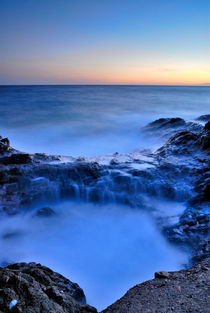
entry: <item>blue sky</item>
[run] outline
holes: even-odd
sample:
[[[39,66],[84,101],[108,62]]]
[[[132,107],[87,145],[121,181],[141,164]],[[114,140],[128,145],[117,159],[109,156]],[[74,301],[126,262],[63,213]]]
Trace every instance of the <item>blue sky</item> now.
[[[128,1],[122,0],[41,0],[0,0],[0,84],[96,84],[190,84],[210,83],[210,0],[178,0],[174,1],[156,0],[132,0]]]

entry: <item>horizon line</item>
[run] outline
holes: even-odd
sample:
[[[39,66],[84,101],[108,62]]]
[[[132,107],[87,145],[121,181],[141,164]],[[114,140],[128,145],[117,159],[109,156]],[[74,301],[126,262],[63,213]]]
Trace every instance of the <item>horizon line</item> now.
[[[16,83],[18,84],[0,84],[1,88],[3,86],[168,86],[187,87],[210,87],[210,83],[202,84],[83,84],[85,83],[77,84],[73,83],[67,84],[49,84],[45,83],[33,84],[22,84]]]

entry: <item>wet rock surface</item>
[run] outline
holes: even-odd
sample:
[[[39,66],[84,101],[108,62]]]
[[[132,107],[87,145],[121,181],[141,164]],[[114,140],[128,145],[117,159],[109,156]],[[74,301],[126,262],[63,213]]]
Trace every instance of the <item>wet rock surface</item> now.
[[[132,288],[120,299],[103,311],[103,313],[179,313],[210,313],[209,301],[210,273],[209,269],[210,265],[210,259],[207,259],[188,270],[183,270],[176,272],[167,272],[163,274],[156,274],[156,278],[138,285]]]
[[[55,215],[55,213],[53,209],[49,207],[45,207],[40,209],[36,212],[36,216],[41,217],[49,217]]]
[[[85,304],[86,302],[85,296],[83,291],[77,284],[72,282],[61,275],[42,265],[34,263],[19,263],[10,265],[5,268],[0,268],[0,312],[5,313],[9,312],[24,313],[57,313],[70,313],[68,312],[77,313],[97,313],[96,309],[90,306]]]
[[[190,121],[186,122],[184,119],[177,117],[175,118],[161,118],[150,123],[143,128],[144,132],[149,134],[162,137],[166,139],[169,138],[174,135],[178,132],[187,131],[194,132],[198,132],[202,130],[202,126],[198,123]],[[202,120],[203,121],[206,119]]]

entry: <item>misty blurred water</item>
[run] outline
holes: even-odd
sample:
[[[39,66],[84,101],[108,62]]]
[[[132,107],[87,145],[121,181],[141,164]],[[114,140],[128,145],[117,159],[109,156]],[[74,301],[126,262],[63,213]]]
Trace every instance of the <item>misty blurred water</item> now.
[[[97,155],[118,152],[123,153],[130,152],[148,145],[140,136],[140,128],[148,122],[161,117],[182,117],[188,119],[193,119],[202,114],[209,113],[210,99],[210,87],[143,86],[0,86],[0,135],[9,137],[13,146],[20,150],[28,152],[41,152],[76,156],[83,155]]]
[[[101,310],[115,301],[125,293],[128,289],[141,282],[153,278],[154,272],[160,270],[176,270],[183,267],[187,262],[187,254],[165,240],[156,226],[151,216],[140,210],[135,210],[125,206],[113,204],[105,205],[97,205],[85,203],[68,201],[52,205],[57,215],[46,218],[36,217],[31,211],[26,214],[1,218],[0,223],[0,250],[2,251],[0,261],[6,259],[12,262],[39,262],[64,275],[81,286],[84,290],[87,298],[87,302]]]

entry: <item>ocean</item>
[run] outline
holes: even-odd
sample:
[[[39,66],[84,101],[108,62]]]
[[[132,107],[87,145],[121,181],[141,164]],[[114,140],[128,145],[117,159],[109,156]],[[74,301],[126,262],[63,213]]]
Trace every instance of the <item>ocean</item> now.
[[[155,119],[162,117],[182,117],[188,120],[194,119],[200,115],[208,113],[210,106],[210,87],[161,86],[0,86],[0,135],[10,138],[12,146],[22,151],[78,156],[90,156],[108,154],[117,152],[125,154],[152,144],[141,137],[141,127]]]
[[[125,160],[124,155],[128,158],[131,152],[134,163],[124,164],[124,168],[118,165],[108,169],[96,182],[96,191],[102,195],[106,190],[113,197],[113,201],[89,201],[89,197],[84,195],[92,192],[95,185],[85,185],[82,180],[73,184],[75,189],[83,195],[74,199],[59,198],[55,201],[44,202],[32,207],[25,208],[23,212],[13,216],[0,215],[0,264],[19,262],[39,262],[64,275],[71,280],[78,283],[84,290],[88,303],[100,310],[105,308],[124,294],[128,289],[141,282],[154,277],[154,272],[161,270],[177,270],[184,267],[188,262],[190,253],[187,249],[173,244],[163,235],[161,228],[163,221],[175,224],[186,208],[186,201],[192,193],[188,177],[181,174],[176,178],[171,176],[174,171],[172,163],[172,172],[166,161],[160,172],[156,161],[152,164],[149,157],[142,161],[139,151],[146,149],[154,152],[166,139],[156,136],[145,136],[141,130],[146,124],[162,117],[179,117],[192,121],[201,115],[210,113],[210,87],[158,86],[0,86],[0,136],[9,138],[12,147],[25,152],[41,152],[65,156],[84,157],[104,156],[105,162],[112,160],[107,155],[118,155],[118,160]],[[54,216],[42,218],[36,216],[37,210],[48,205],[56,212]],[[36,186],[50,184],[47,177],[32,178],[32,183]],[[71,178],[62,171],[63,175],[60,180],[68,184]],[[130,203],[132,196],[138,204],[135,208]],[[60,179],[52,174],[51,178],[58,183]],[[169,197],[170,190],[174,191],[174,196]],[[135,177],[135,170],[141,171]],[[127,189],[126,178],[129,182]],[[181,161],[188,162],[187,158]],[[52,186],[56,189],[54,182]],[[103,161],[103,157],[98,158]]]

